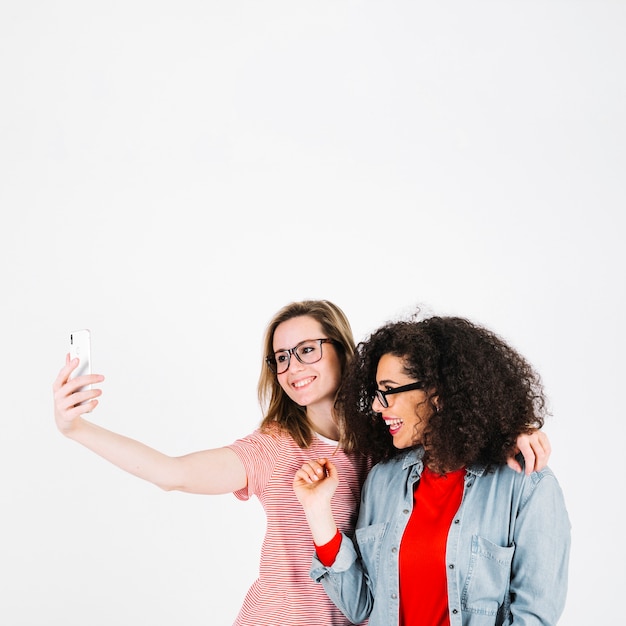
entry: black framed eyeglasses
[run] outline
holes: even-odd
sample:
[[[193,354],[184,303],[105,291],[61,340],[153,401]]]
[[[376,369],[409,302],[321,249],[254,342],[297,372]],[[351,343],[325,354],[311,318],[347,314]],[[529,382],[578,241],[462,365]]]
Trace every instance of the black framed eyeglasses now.
[[[265,358],[266,363],[275,374],[281,374],[287,371],[290,365],[290,359],[292,354],[296,357],[298,361],[304,364],[312,364],[320,361],[323,355],[322,350],[322,344],[327,343],[335,343],[335,340],[325,338],[318,339],[304,340],[291,349],[280,350],[270,355]]]
[[[384,391],[377,389],[375,391],[375,397],[384,408],[388,408],[389,405],[386,396],[404,392],[419,389],[423,389],[425,386],[424,382],[418,381],[419,382],[412,383],[402,386],[394,388]]]

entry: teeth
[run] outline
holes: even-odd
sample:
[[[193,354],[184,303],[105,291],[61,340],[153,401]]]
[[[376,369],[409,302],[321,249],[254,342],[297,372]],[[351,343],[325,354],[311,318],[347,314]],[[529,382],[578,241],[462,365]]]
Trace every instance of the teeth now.
[[[395,427],[401,425],[404,421],[400,419],[385,419],[384,421],[388,427]]]
[[[298,388],[302,387],[310,383],[313,379],[313,377],[312,377],[304,380],[303,380],[293,383],[293,387]]]

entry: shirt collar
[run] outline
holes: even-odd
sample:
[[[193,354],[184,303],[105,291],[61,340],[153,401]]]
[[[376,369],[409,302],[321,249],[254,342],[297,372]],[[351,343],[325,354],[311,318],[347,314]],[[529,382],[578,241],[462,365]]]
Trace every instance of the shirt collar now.
[[[421,466],[417,469],[421,472],[423,465],[424,448],[421,445],[410,449],[405,453],[403,458],[401,458],[403,471],[418,463]],[[467,468],[467,472],[468,472],[477,476],[482,476],[485,472],[487,468],[487,465],[483,463],[474,463]]]
[[[402,460],[402,468],[407,469],[412,466],[418,463],[422,466],[423,465],[422,461],[424,454],[424,450],[422,446],[417,446],[417,447],[409,449],[405,454]]]

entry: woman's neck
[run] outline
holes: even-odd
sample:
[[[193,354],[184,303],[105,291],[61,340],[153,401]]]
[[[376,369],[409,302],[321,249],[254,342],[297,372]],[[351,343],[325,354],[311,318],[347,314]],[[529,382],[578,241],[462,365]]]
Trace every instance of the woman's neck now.
[[[328,403],[323,405],[307,406],[307,418],[313,430],[324,437],[334,441],[338,441],[340,435],[338,426],[334,419],[332,412],[332,404]]]

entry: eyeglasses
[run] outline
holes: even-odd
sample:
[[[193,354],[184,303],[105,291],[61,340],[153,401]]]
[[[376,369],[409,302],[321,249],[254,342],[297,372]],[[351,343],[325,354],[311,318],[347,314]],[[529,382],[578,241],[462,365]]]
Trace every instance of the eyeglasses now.
[[[384,391],[377,389],[375,391],[375,396],[383,408],[388,408],[389,405],[386,396],[390,395],[418,389],[423,389],[425,385],[421,380],[417,382],[413,383],[402,386]]]
[[[323,338],[322,339],[304,340],[291,349],[280,350],[266,357],[265,360],[267,364],[274,373],[281,374],[287,371],[290,365],[290,356],[293,354],[301,364],[312,364],[321,360],[322,356],[322,344],[327,343],[335,343],[333,339]]]

